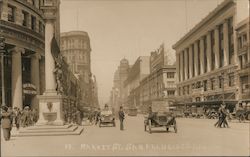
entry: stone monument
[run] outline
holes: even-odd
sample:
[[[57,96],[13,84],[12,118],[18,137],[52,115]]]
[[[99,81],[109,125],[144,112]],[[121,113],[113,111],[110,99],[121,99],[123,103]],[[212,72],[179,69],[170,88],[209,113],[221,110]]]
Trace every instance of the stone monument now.
[[[60,55],[57,54],[60,52],[52,52],[55,51],[60,51],[58,45],[58,50],[55,50],[55,45],[59,39],[59,37],[56,37],[58,30],[55,30],[60,26],[57,27],[58,22],[59,18],[59,4],[58,0],[44,0],[44,6],[40,7],[43,10],[45,19],[45,91],[42,95],[38,96],[39,102],[39,119],[36,125],[64,125],[63,106],[63,98],[64,100],[61,78],[62,72],[60,64]]]

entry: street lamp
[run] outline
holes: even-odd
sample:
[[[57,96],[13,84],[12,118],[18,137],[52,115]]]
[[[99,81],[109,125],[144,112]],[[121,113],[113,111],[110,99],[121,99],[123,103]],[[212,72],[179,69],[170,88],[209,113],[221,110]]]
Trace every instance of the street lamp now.
[[[1,74],[2,78],[1,80],[2,88],[1,92],[2,90],[2,105],[5,106],[5,94],[4,79],[4,53],[6,52],[5,47],[5,39],[4,37],[0,37],[0,46],[1,62]]]

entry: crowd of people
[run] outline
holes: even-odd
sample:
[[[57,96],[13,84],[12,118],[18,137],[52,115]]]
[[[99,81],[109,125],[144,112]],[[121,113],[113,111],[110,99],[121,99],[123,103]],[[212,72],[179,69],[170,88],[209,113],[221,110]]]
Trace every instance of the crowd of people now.
[[[23,108],[25,109],[21,110],[19,108],[15,107],[12,109],[11,107],[3,106],[2,105],[1,112],[1,116],[0,116],[2,128],[3,128],[3,132],[5,140],[7,141],[10,139],[12,127],[15,125],[18,131],[20,127],[26,127],[34,125],[38,120],[38,117],[39,115],[36,109],[30,109],[29,105]]]

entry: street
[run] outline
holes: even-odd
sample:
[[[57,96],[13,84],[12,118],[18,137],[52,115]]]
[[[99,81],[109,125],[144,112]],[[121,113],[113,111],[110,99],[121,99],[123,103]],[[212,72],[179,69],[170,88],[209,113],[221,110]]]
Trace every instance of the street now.
[[[249,133],[250,123],[237,123],[235,122],[229,123],[230,128],[215,128],[213,125],[217,120],[203,119],[189,119],[179,118],[177,119],[178,133],[174,133],[173,128],[170,128],[170,132],[165,132],[165,128],[154,128],[155,131],[151,134],[144,131],[143,120],[143,115],[139,115],[136,117],[132,117],[126,116],[125,123],[125,131],[119,131],[119,122],[117,121],[116,127],[109,127],[85,126],[83,133],[79,136],[56,136],[48,137],[44,136],[26,137],[12,137],[10,141],[6,142],[1,137],[1,150],[2,156],[91,156],[95,155],[110,156],[125,155],[132,156],[137,156],[141,155],[148,156],[157,155],[161,156],[178,155],[186,156],[193,155],[218,155],[249,156]]]

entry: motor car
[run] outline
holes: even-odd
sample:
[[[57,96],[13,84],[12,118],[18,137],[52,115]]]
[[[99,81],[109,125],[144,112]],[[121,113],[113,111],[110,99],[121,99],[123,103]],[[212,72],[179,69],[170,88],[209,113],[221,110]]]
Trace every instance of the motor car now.
[[[104,110],[106,111],[101,111],[100,115],[99,126],[100,127],[104,126],[108,126],[112,125],[114,127],[116,126],[115,121],[115,117],[112,111],[110,110]]]
[[[148,117],[150,116],[145,116],[144,123],[144,131],[149,131],[147,132],[152,133],[152,128],[163,127],[165,127],[167,132],[168,132],[170,127],[174,128],[174,132],[177,133],[177,126],[175,117],[173,113],[174,112],[153,112],[151,118]]]

